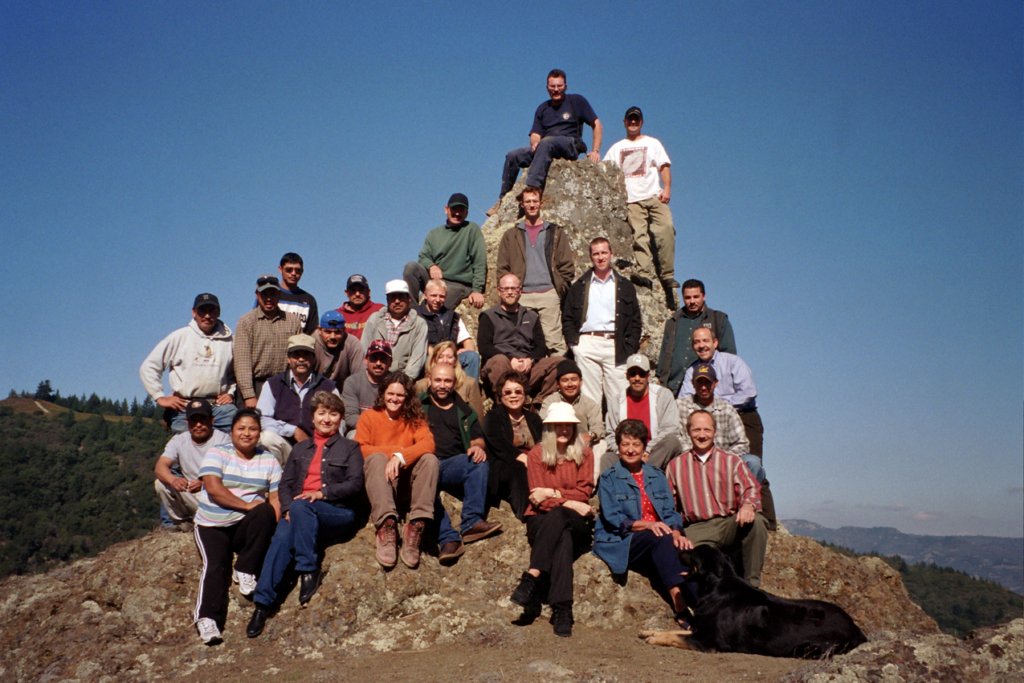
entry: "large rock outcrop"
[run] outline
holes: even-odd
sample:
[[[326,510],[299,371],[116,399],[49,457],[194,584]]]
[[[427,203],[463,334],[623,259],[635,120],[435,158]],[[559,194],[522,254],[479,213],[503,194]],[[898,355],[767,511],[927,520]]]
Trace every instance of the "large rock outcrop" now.
[[[227,661],[256,646],[270,659],[317,658],[325,654],[364,657],[383,652],[405,652],[465,643],[514,648],[523,643],[519,629],[509,623],[519,612],[507,599],[528,561],[528,547],[522,525],[505,508],[491,514],[506,526],[503,534],[472,545],[454,567],[442,567],[429,556],[416,571],[400,567],[384,573],[373,558],[373,530],[365,527],[351,541],[328,548],[324,564],[327,574],[323,587],[307,608],[300,609],[293,589],[258,641],[248,641],[243,633],[252,607],[232,589],[224,644],[215,648],[203,648],[191,623],[201,564],[190,535],[161,532],[110,548],[96,558],[82,560],[44,575],[9,577],[0,584],[0,681],[160,680],[171,674],[185,676],[210,658]],[[781,533],[771,536],[763,584],[766,590],[790,597],[812,597],[833,601],[845,608],[870,637],[900,632],[938,633],[934,622],[910,601],[897,573],[875,558],[849,559],[825,549],[812,540]],[[643,577],[631,573],[625,586],[616,585],[605,565],[590,553],[576,561],[576,622],[595,628],[634,632],[651,628],[671,628],[670,609]]]
[[[576,257],[576,278],[590,267],[589,243],[594,237],[603,236],[609,240],[618,270],[628,277],[634,266],[631,232],[626,219],[626,195],[622,171],[611,162],[595,163],[586,159],[573,162],[557,159],[551,165],[544,193],[543,218],[561,225],[565,230]],[[498,304],[495,262],[498,244],[503,234],[521,220],[519,207],[515,197],[524,185],[522,176],[511,192],[505,196],[497,213],[486,221],[482,227],[488,251],[487,307]],[[651,358],[652,364],[657,362],[665,320],[671,312],[666,305],[666,295],[659,282],[652,290],[637,288],[643,318],[644,330],[640,350]],[[477,311],[464,303],[459,310],[465,318],[471,333],[475,335]]]

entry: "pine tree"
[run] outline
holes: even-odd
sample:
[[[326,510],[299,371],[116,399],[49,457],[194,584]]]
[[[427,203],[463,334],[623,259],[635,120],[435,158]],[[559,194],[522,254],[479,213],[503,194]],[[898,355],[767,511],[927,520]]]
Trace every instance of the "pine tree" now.
[[[53,396],[53,389],[50,380],[47,379],[39,383],[35,392],[34,397],[37,400],[50,401]]]

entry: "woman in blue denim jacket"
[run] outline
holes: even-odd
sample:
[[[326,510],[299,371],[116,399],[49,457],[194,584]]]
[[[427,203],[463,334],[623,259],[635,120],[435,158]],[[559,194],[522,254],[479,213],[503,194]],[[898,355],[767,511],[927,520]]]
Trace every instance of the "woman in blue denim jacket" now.
[[[649,438],[648,429],[641,420],[627,419],[618,424],[615,434],[620,460],[601,474],[598,487],[600,514],[595,530],[593,552],[608,565],[613,574],[625,574],[628,568],[646,560],[652,561],[662,584],[667,590],[672,601],[676,620],[681,628],[688,629],[686,601],[682,590],[688,568],[680,561],[679,551],[692,549],[692,544],[683,534],[682,515],[675,509],[674,499],[667,479],[662,471],[645,463],[646,448]]]

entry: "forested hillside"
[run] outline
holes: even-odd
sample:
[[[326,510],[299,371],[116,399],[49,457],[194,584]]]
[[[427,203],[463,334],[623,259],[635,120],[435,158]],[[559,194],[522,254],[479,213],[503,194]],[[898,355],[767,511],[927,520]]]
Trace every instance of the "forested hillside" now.
[[[34,414],[18,412],[0,402],[0,576],[42,571],[56,563],[98,553],[111,544],[141,536],[154,528],[158,517],[158,503],[153,490],[153,466],[169,435],[160,422],[138,418],[111,421],[96,415],[77,420],[73,411],[62,411],[47,417],[41,409]]]

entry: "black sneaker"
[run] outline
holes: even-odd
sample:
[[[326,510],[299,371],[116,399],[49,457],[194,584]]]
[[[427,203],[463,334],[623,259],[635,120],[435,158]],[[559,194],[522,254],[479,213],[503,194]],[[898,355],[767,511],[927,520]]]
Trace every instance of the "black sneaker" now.
[[[630,276],[630,280],[634,285],[645,288],[649,289],[653,289],[653,283],[651,279],[633,272]]]
[[[529,572],[524,572],[522,576],[519,584],[510,597],[511,602],[525,608],[528,608],[539,602],[538,597],[538,583],[537,578],[532,576]]]
[[[574,622],[571,602],[564,602],[552,605],[552,615],[550,621],[553,627],[554,634],[560,637],[570,637],[572,634],[572,626]]]
[[[300,605],[304,605],[309,602],[320,586],[322,577],[322,572],[319,568],[314,571],[302,574],[300,578],[300,584],[299,601]]]

